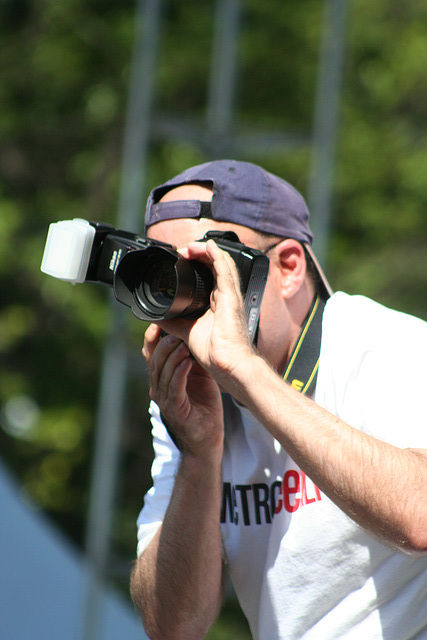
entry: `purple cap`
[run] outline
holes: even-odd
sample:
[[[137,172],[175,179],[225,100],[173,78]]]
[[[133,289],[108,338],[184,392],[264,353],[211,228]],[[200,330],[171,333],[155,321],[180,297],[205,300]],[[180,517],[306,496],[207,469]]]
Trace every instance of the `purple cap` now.
[[[254,164],[229,160],[219,160],[192,167],[152,191],[148,200],[145,222],[147,227],[161,220],[175,218],[173,208],[157,206],[157,202],[166,192],[175,187],[192,183],[211,183],[213,190],[211,209],[211,216],[214,220],[230,222],[282,237],[291,237],[303,243],[312,243],[312,235],[308,223],[309,213],[304,200],[297,190],[287,182]],[[194,204],[184,217],[201,217],[200,206]]]
[[[195,166],[186,170],[153,190],[148,199],[145,220],[146,228],[158,222],[182,217],[189,218],[209,217],[217,221],[223,221],[242,225],[256,230],[285,238],[292,238],[304,244],[312,257],[326,290],[330,295],[331,289],[311,250],[313,238],[308,222],[309,214],[305,201],[299,192],[289,183],[252,163],[230,160],[218,160]],[[213,195],[210,206],[206,207],[205,203],[195,200],[176,202],[158,202],[166,193],[174,188],[186,184],[200,184],[212,187]]]

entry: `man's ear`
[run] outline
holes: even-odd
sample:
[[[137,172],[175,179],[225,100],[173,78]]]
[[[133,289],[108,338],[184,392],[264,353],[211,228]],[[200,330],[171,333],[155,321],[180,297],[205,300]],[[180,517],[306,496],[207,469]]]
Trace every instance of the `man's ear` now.
[[[304,282],[306,274],[306,260],[304,250],[302,246],[298,241],[291,239],[286,239],[275,247],[274,258],[276,265],[280,270],[280,283],[283,297],[287,299],[291,298],[296,293],[297,293]]]

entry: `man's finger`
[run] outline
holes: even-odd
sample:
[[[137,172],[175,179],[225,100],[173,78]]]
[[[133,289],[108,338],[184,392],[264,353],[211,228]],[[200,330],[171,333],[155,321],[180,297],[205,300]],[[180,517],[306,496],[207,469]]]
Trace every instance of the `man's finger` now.
[[[217,285],[221,285],[220,279],[224,279],[225,282],[230,282],[237,293],[241,292],[240,277],[233,259],[228,252],[222,250],[213,240],[209,240],[206,245],[207,255],[211,258],[214,272],[216,277]]]
[[[149,362],[156,347],[159,341],[160,337],[161,331],[160,327],[154,324],[150,324],[145,332],[144,339],[144,344],[142,350],[142,354],[146,361]]]

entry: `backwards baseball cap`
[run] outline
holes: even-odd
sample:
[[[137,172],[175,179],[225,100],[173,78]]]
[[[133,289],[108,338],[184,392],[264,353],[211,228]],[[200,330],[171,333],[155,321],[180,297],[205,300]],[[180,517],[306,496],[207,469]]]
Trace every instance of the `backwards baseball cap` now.
[[[332,294],[332,290],[312,250],[313,236],[308,223],[309,213],[303,197],[291,184],[252,163],[230,160],[218,160],[191,167],[153,190],[148,199],[145,220],[145,228],[161,221],[179,218],[194,218],[207,217],[217,221],[234,223],[277,236],[295,239],[301,243],[309,255],[317,271],[327,298]],[[213,194],[211,202],[188,200],[168,202],[160,202],[161,198],[173,188],[188,184],[201,184],[212,188]]]

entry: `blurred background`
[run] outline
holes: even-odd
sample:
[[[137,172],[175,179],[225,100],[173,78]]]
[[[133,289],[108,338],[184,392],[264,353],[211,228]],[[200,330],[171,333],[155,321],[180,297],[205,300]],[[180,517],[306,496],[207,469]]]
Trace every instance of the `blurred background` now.
[[[98,638],[102,608],[97,603],[99,584],[107,585],[129,605],[128,580],[136,546],[136,519],[150,484],[151,447],[146,373],[140,350],[146,325],[112,300],[111,291],[102,286],[65,284],[39,271],[48,225],[58,220],[79,217],[141,232],[145,200],[152,187],[191,165],[214,158],[230,157],[254,162],[292,182],[307,197],[317,238],[315,247],[334,289],[371,296],[381,303],[427,319],[427,0],[398,0],[163,0],[0,0],[0,461],[17,497],[87,566],[88,584],[83,607],[87,640]],[[231,592],[223,612],[209,639],[250,638]],[[43,575],[29,564],[24,580],[35,580],[43,597]],[[58,637],[34,630],[30,639]],[[404,336],[396,336],[396,349],[404,348]],[[7,589],[9,577],[3,571],[2,588]],[[2,506],[2,528],[9,514]],[[21,552],[16,531],[16,554]]]

